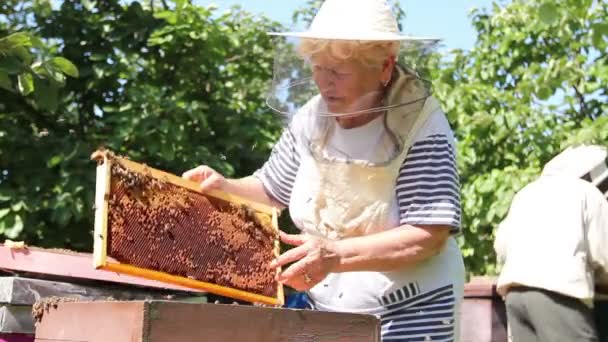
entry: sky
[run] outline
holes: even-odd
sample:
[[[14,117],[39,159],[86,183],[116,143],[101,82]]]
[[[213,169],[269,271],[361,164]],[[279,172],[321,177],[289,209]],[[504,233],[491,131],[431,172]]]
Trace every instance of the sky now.
[[[406,18],[403,22],[404,33],[413,35],[437,37],[443,40],[444,51],[458,48],[468,50],[474,45],[476,37],[475,32],[470,23],[469,12],[471,8],[489,8],[492,4],[492,0],[399,0],[400,4],[406,13]],[[239,1],[233,0],[195,0],[195,3],[202,5],[214,4],[218,5],[220,12],[234,5],[238,4],[249,12],[262,14],[285,25],[290,26],[292,13],[306,2],[305,0],[243,0]]]

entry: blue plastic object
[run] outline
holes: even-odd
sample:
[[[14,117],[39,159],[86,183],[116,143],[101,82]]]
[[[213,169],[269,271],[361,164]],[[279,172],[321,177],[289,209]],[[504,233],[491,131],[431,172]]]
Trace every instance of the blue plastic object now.
[[[306,292],[296,292],[298,293],[294,293],[287,296],[286,299],[284,306],[285,308],[306,309],[310,309],[312,308],[309,297],[308,296]]]

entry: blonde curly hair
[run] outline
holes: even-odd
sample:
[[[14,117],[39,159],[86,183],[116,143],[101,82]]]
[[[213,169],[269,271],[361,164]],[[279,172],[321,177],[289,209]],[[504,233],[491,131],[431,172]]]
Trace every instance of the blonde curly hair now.
[[[399,41],[372,41],[350,40],[330,40],[305,38],[300,43],[298,47],[298,53],[303,59],[310,60],[318,56],[327,56],[338,61],[353,60],[364,66],[371,68],[381,68],[384,61],[391,56],[396,56],[399,49]]]

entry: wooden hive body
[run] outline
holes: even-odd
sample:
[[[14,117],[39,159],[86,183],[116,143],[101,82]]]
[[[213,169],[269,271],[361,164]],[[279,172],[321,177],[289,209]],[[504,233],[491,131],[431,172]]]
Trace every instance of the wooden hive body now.
[[[160,301],[121,301],[99,302],[60,302],[45,311],[41,321],[36,328],[36,341],[139,342],[186,342],[197,341],[218,342],[233,341],[262,342],[376,342],[380,341],[380,320],[372,315],[247,306],[243,305],[202,304]]]
[[[201,193],[198,189],[198,184],[159,170],[114,155],[108,151],[94,153],[93,158],[98,160],[95,209],[95,236],[94,253],[95,267],[189,287],[246,301],[277,305],[283,304],[282,286],[274,280],[277,270],[268,268],[269,262],[278,255],[278,233],[276,209],[219,191]]]

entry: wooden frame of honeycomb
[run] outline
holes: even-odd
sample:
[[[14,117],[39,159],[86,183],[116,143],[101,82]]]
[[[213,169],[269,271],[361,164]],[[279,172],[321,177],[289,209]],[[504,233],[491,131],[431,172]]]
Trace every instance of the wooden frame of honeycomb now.
[[[109,151],[96,151],[91,158],[97,161],[95,206],[94,263],[95,268],[126,274],[183,286],[250,302],[282,306],[284,299],[283,286],[273,278],[281,269],[272,270],[267,267],[271,260],[279,255],[278,222],[278,209],[221,191],[213,190],[201,194],[198,184],[174,175],[115,155]]]

